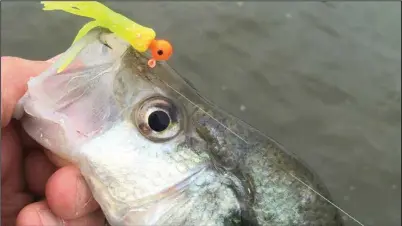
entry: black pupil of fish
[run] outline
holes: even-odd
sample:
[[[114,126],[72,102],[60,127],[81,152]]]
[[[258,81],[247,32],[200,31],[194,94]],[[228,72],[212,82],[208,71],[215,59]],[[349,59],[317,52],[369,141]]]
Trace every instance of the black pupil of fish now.
[[[163,111],[155,111],[151,113],[148,118],[148,124],[149,126],[153,131],[160,132],[164,131],[168,127],[170,123],[170,119],[167,113]]]
[[[157,53],[159,55],[163,55],[163,50],[158,50]]]

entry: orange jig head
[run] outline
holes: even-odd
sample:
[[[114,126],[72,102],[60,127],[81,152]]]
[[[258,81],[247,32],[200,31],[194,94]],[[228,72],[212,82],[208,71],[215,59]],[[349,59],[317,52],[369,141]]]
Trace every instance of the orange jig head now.
[[[152,41],[149,47],[151,51],[152,57],[153,58],[148,61],[148,66],[152,68],[155,67],[157,59],[158,60],[168,60],[172,54],[173,52],[173,48],[171,44],[168,41],[164,40],[152,40]]]

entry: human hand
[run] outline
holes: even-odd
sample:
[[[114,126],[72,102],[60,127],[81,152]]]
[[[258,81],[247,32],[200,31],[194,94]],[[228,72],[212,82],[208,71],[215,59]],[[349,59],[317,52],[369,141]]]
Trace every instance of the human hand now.
[[[26,84],[30,77],[40,74],[50,66],[52,62],[40,61],[31,61],[13,57],[1,57],[1,64],[1,182],[1,220],[2,226],[48,226],[59,225],[90,226],[104,225],[105,218],[81,175],[78,169],[67,162],[55,156],[33,141],[21,128],[18,121],[11,120],[13,112],[18,100],[22,97],[27,88]]]

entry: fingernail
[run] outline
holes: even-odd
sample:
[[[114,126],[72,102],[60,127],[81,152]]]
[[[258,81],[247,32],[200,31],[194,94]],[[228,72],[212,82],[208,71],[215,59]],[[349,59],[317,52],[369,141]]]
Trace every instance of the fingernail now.
[[[54,154],[53,153],[53,152],[47,149],[44,149],[44,152],[51,162],[56,165],[56,166],[61,167],[67,166],[72,164],[72,163],[65,159]]]
[[[38,210],[38,214],[41,220],[42,224],[42,225],[47,226],[64,226],[64,221],[60,218],[56,217],[50,210]]]
[[[76,190],[77,193],[76,194],[75,212],[76,216],[80,215],[83,211],[88,205],[92,199],[92,196],[89,190],[84,178],[81,176],[77,176],[77,180],[76,185],[77,185]]]

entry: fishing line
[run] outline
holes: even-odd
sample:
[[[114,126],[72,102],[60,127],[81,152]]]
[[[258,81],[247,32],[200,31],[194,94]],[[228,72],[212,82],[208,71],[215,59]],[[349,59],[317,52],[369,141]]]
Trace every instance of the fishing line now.
[[[231,132],[240,139],[247,144],[249,144],[246,140],[239,135],[223,124],[216,119],[210,114],[204,110],[198,105],[193,102],[178,91],[168,84],[164,82],[164,84],[165,84],[175,91],[177,93],[183,97],[187,100],[192,104],[203,111],[203,112],[216,121],[226,129]]]
[[[354,221],[360,225],[365,226],[365,225],[355,218],[349,214],[344,210],[332,202],[327,198],[314,189],[304,182],[299,178],[291,173],[287,171],[277,163],[275,161],[274,164],[283,171],[294,178],[310,190],[312,191],[321,197],[326,201],[332,205],[337,209],[349,217]],[[219,121],[210,114],[203,109],[197,104],[192,101],[183,94],[165,82],[163,80],[162,82],[169,87],[175,92],[177,93],[203,112],[221,125],[240,139],[247,144],[249,144],[246,140]],[[266,138],[268,138],[267,136],[257,129],[258,132]]]

